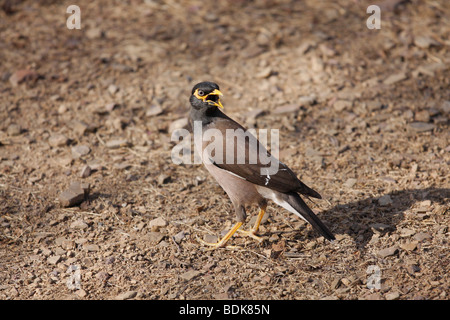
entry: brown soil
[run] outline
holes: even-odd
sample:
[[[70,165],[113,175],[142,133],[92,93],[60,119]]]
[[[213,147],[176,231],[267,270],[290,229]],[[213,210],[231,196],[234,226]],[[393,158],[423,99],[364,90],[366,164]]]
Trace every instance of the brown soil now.
[[[381,5],[381,30],[367,29],[367,4],[360,1],[156,1],[75,1],[81,9],[81,30],[66,29],[67,8],[74,1],[5,1],[0,1],[0,265],[0,299],[444,299],[449,298],[450,96],[450,21],[450,1],[384,1]],[[188,114],[190,88],[200,80],[213,80],[221,86],[226,113],[249,127],[280,129],[281,159],[304,181],[327,199],[308,203],[338,238],[333,244],[323,240],[311,227],[276,205],[269,206],[269,217],[262,227],[263,244],[236,235],[230,242],[239,249],[208,251],[196,239],[219,234],[235,222],[229,199],[201,165],[175,165],[171,160],[171,125]],[[74,181],[90,183],[90,193],[82,204],[62,208],[59,196]],[[371,288],[378,274],[382,283]]]

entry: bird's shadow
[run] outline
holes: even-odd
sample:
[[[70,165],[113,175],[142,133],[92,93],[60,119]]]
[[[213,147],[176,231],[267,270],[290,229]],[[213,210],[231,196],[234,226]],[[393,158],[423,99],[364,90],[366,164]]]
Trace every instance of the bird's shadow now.
[[[416,202],[430,200],[432,204],[448,205],[450,202],[450,189],[446,188],[428,188],[424,189],[412,189],[395,191],[379,197],[372,197],[366,198],[353,202],[337,205],[328,210],[322,211],[319,215],[331,228],[334,234],[348,234],[353,238],[358,249],[363,250],[372,237],[377,226],[381,226],[381,232],[388,232],[396,230],[396,226],[404,219],[406,211],[412,208]],[[427,211],[423,216],[417,215],[417,219],[423,219],[432,213]],[[317,232],[313,233],[317,236]]]

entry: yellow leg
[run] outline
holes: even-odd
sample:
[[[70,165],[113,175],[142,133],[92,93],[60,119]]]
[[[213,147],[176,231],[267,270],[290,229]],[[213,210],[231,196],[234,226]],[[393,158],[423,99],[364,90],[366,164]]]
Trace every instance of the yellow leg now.
[[[212,243],[206,242],[200,239],[197,239],[204,244],[212,247],[212,249],[216,249],[219,248],[224,247],[227,242],[242,225],[244,223],[240,222],[237,222],[229,232],[220,240],[216,243]]]
[[[260,208],[260,211],[257,217],[255,224],[252,229],[248,230],[250,231],[239,230],[239,232],[243,233],[248,236],[258,241],[258,242],[262,242],[264,240],[256,235],[259,229],[259,227],[266,211],[266,209],[267,205],[265,205]]]

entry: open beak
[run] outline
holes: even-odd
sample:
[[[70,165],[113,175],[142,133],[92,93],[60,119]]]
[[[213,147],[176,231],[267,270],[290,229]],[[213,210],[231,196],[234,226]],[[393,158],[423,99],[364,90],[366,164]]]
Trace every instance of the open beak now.
[[[216,89],[207,96],[206,97],[206,101],[210,104],[217,106],[223,109],[224,108],[220,101],[220,100],[219,96],[223,96],[223,94],[217,89]],[[211,100],[207,99],[211,96],[217,96],[217,99],[213,100]]]

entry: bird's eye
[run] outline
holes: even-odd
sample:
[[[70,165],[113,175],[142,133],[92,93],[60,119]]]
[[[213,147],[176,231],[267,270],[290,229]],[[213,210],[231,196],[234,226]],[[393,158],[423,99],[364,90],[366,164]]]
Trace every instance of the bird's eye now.
[[[204,91],[200,90],[198,90],[198,95],[200,96],[204,96],[205,95]]]

